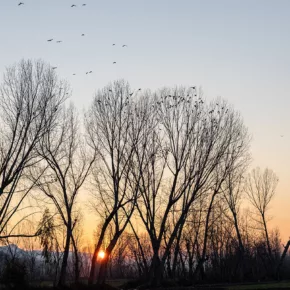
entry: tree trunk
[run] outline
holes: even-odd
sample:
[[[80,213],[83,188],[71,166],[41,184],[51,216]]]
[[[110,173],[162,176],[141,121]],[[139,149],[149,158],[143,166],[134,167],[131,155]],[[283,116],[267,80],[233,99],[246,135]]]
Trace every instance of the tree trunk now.
[[[280,280],[280,272],[279,274],[282,265],[287,253],[288,249],[290,245],[290,240],[289,240],[284,248],[284,250],[282,254],[278,265],[276,271],[276,279],[279,280]]]
[[[71,232],[71,223],[68,223],[67,228],[67,233],[65,247],[64,251],[64,255],[62,261],[61,269],[60,274],[58,285],[60,287],[65,285],[66,275],[67,264],[69,253],[70,246]]]
[[[266,222],[264,214],[262,214],[263,225],[264,227],[266,239],[268,254],[271,261],[272,262],[273,262],[272,259],[272,252],[269,239],[268,231]]]
[[[146,260],[142,245],[140,241],[140,237],[139,239],[138,235],[135,230],[130,220],[129,219],[129,223],[133,232],[135,237],[138,244],[138,247],[140,251],[141,255],[144,268],[144,272],[146,272],[142,274],[144,275],[144,274],[148,275],[149,268]],[[137,252],[136,254],[136,262],[137,260]],[[141,278],[141,275],[140,276]]]
[[[262,218],[265,232],[267,246],[268,256],[269,254],[270,266],[270,275],[273,277],[271,278],[275,278],[275,268],[274,261],[272,253],[272,251],[270,243],[268,231],[266,221],[264,214],[262,214]]]
[[[158,253],[159,246],[155,246],[154,252],[150,267],[148,280],[150,286],[155,286],[159,284],[160,284],[161,277],[158,277],[160,272],[158,269],[159,269],[160,261],[161,263]]]
[[[163,272],[164,267],[163,263],[158,256],[155,259],[153,266],[151,269],[150,282],[150,286],[153,287],[158,287],[162,284],[161,283]],[[153,264],[153,261],[152,262]]]
[[[233,210],[234,224],[238,240],[239,246],[239,259],[236,266],[235,273],[236,274],[238,274],[240,282],[241,281],[243,281],[244,276],[243,278],[244,273],[243,269],[244,259],[244,251],[245,253],[244,247],[241,236],[238,224],[236,211],[235,213]]]
[[[182,232],[182,228],[180,228],[180,229],[177,236],[175,249],[174,252],[174,256],[172,270],[173,276],[177,275],[176,274],[177,261],[180,250],[180,241]]]
[[[96,267],[97,260],[98,254],[100,250],[105,234],[106,230],[108,225],[112,219],[113,215],[114,212],[112,212],[106,220],[102,228],[100,236],[97,244],[95,248],[91,263],[90,274],[88,282],[89,285],[91,285],[94,283]]]
[[[75,283],[78,284],[79,280],[80,273],[79,264],[79,260],[78,251],[75,240],[73,236],[73,235],[71,236],[74,250],[75,258],[74,268],[75,276]]]
[[[181,265],[182,266],[183,278],[187,278],[186,277],[187,272],[186,274],[186,268],[185,263],[182,256],[182,253],[179,248],[179,253]]]
[[[168,277],[172,279],[174,274],[173,273],[172,269],[171,268],[171,254],[170,252],[166,260],[167,269]]]
[[[196,279],[198,274],[200,273],[202,277],[204,276],[203,265],[206,260],[205,258],[206,258],[207,243],[209,226],[209,220],[213,205],[216,193],[214,193],[211,200],[208,210],[206,218],[205,230],[204,235],[203,247],[202,254],[199,260],[196,268],[193,275],[194,279]]]
[[[119,231],[113,238],[110,242],[110,243],[107,249],[106,248],[105,256],[102,262],[101,263],[98,278],[97,283],[98,285],[102,285],[105,283],[106,277],[107,268],[109,260],[109,258],[121,234]]]

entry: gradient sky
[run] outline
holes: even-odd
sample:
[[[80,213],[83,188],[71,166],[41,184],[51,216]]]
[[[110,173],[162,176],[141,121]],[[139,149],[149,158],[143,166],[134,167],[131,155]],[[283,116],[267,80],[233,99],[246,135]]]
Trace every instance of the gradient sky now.
[[[109,82],[119,78],[127,79],[133,88],[156,88],[165,86],[184,85],[200,85],[208,99],[220,96],[227,99],[243,116],[253,138],[252,144],[253,166],[269,167],[275,171],[280,180],[270,214],[273,218],[271,225],[280,227],[283,239],[290,237],[290,127],[290,1],[286,0],[173,0],[69,0],[21,0],[26,4],[18,7],[19,0],[0,0],[0,75],[6,67],[24,58],[41,58],[55,66],[60,76],[70,81],[73,91],[72,99],[81,110],[88,106],[96,89],[101,88]],[[60,44],[45,41],[51,38],[64,41]],[[84,74],[90,70],[94,73],[89,75]],[[122,44],[128,44],[127,48],[122,48]],[[72,3],[78,6],[71,8]],[[88,6],[82,7],[83,2]]]

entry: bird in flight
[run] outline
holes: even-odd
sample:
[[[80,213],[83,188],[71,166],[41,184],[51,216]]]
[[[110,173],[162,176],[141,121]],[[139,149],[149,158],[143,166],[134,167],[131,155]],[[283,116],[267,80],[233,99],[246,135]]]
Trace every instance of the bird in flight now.
[[[49,39],[46,41],[50,42],[54,39]]]
[[[21,2],[17,5],[19,6],[24,5],[24,4],[25,3]]]
[[[57,67],[52,67],[52,69],[57,69]]]
[[[89,73],[92,73],[92,71],[89,71]]]
[[[82,4],[82,6],[86,6],[86,4]]]
[[[57,41],[57,43],[61,43],[63,41],[59,40],[61,41]]]
[[[76,5],[74,4],[72,5],[70,6],[72,7],[76,7]]]
[[[140,91],[141,91],[141,88],[137,89]]]
[[[113,62],[113,64],[116,64],[116,62]]]
[[[74,73],[73,75],[75,76],[77,74]]]
[[[195,89],[197,88],[194,86],[190,88]]]
[[[127,45],[123,45],[122,47],[127,47]]]
[[[85,36],[85,34],[81,34],[81,36]]]

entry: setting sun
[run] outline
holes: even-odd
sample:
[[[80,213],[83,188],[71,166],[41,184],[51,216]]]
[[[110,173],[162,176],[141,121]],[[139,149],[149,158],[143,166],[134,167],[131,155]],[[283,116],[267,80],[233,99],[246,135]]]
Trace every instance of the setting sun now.
[[[98,254],[98,256],[101,260],[102,259],[105,257],[105,252],[104,251],[100,251]]]

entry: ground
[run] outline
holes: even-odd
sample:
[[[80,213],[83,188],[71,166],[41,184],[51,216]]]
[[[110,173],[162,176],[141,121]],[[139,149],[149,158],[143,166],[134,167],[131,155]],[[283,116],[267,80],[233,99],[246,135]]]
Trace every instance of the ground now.
[[[290,289],[290,281],[283,281],[279,282],[258,283],[238,284],[214,284],[198,285],[187,287],[164,287],[153,290],[203,290],[207,289],[226,290],[238,290],[273,289]],[[129,281],[124,279],[118,280],[107,280],[108,285],[104,287],[100,290],[118,290],[122,289],[122,285]],[[53,289],[51,283],[44,282],[36,285],[32,285],[31,289],[34,290],[40,289],[43,290],[49,290]],[[70,289],[78,290],[85,289],[85,290],[90,289],[98,289],[95,287],[88,287],[84,285],[80,287],[78,286],[74,286]],[[0,283],[0,290],[8,288],[3,288]],[[136,288],[132,286],[131,290],[136,290]],[[23,284],[22,287],[13,289],[23,289]],[[30,288],[25,288],[28,289]],[[70,288],[65,288],[68,289]]]

